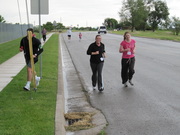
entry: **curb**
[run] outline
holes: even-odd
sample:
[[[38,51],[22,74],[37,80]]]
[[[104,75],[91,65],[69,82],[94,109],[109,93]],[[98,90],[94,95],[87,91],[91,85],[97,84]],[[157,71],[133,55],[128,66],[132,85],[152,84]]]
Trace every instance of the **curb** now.
[[[57,97],[56,106],[55,123],[55,135],[66,135],[66,131],[64,126],[65,124],[65,120],[64,115],[65,111],[65,107],[64,90],[64,86],[63,75],[62,58],[61,40],[60,36],[62,35],[60,33],[59,35],[59,48],[58,65],[58,84]]]

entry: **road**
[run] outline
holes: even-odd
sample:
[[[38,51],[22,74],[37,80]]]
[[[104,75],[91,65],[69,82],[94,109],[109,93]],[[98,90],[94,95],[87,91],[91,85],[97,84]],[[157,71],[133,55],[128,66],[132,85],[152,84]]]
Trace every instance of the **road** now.
[[[78,38],[78,33],[74,32],[73,31],[72,38],[69,42],[66,34],[62,34],[69,51],[74,64],[83,84],[85,89],[89,94],[91,105],[96,108],[102,111],[108,121],[108,125],[105,130],[108,135],[180,135],[180,43],[168,41],[135,37],[131,37],[136,40],[136,55],[135,74],[133,80],[135,85],[124,88],[121,82],[120,72],[121,68],[120,60],[122,54],[119,53],[119,45],[123,38],[121,35],[109,34],[102,35],[102,41],[105,45],[107,58],[106,57],[103,72],[103,77],[105,88],[105,90],[101,93],[96,90],[92,91],[91,80],[91,71],[89,61],[89,56],[85,54],[89,44],[95,41],[96,32],[87,32],[82,33],[82,39],[80,42]]]

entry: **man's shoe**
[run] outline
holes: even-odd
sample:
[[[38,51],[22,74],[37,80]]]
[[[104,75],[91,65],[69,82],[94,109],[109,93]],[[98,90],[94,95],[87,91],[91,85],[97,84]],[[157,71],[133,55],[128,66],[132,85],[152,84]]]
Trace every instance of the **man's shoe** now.
[[[40,78],[41,77],[36,77],[36,86],[39,86]]]
[[[96,90],[96,87],[93,86],[93,90]]]
[[[25,89],[23,90],[30,91],[30,86],[31,85],[27,84],[23,87]]]
[[[134,85],[130,79],[129,82],[131,85],[132,87]]]

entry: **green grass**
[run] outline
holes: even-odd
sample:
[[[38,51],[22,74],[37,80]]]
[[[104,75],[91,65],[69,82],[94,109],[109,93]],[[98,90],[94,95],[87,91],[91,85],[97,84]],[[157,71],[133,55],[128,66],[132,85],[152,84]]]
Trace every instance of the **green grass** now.
[[[43,65],[42,72],[42,78],[40,82],[40,85],[35,93],[32,89],[29,93],[21,88],[26,84],[26,68],[22,69],[20,73],[16,76],[14,78],[8,86],[4,88],[2,92],[0,92],[0,135],[54,135],[55,131],[55,117],[56,97],[57,93],[58,65],[58,34],[54,34],[47,42],[44,47],[44,51],[42,54],[42,61]],[[36,68],[38,72],[39,67],[39,63],[38,61]]]
[[[8,42],[0,44],[0,64],[1,64],[18,53],[19,51],[19,47],[21,38],[18,38],[18,39]]]
[[[103,130],[99,133],[97,134],[99,135],[107,135],[105,131]]]
[[[14,56],[18,53],[19,53],[19,50],[20,42],[22,38],[20,38],[7,42],[0,44],[0,64],[1,64],[10,58]],[[39,33],[35,33],[37,38],[39,37]]]
[[[158,39],[165,40],[180,41],[180,36],[173,35],[171,31],[168,31],[158,30],[154,32],[150,31],[144,31],[146,32],[142,31],[137,31],[131,32],[129,29],[129,33],[130,32],[132,36],[145,37]],[[123,35],[126,30],[123,30],[119,31],[112,31],[111,33],[119,34]]]

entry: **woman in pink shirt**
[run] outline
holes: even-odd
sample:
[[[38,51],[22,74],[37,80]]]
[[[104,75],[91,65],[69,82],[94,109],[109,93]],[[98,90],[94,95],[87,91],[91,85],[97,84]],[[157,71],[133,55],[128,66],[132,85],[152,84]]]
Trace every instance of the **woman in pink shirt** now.
[[[132,82],[133,75],[135,72],[134,68],[135,62],[135,40],[131,39],[131,36],[129,32],[125,32],[124,35],[124,39],[120,44],[119,52],[122,53],[122,58],[121,62],[122,68],[121,70],[122,84],[124,84],[125,87],[128,87],[127,82],[128,80],[129,82],[133,87],[134,84]]]

